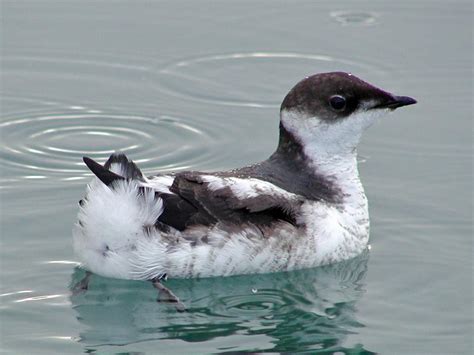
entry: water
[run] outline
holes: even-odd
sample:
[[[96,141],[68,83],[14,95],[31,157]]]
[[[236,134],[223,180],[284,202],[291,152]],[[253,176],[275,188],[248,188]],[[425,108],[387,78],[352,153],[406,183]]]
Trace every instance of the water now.
[[[1,150],[1,233],[0,344],[3,353],[222,353],[236,351],[417,354],[466,354],[472,351],[472,6],[470,2],[445,3],[440,1],[299,3],[271,2],[153,2],[3,1],[2,6]],[[368,131],[360,147],[361,173],[371,205],[371,252],[350,261],[322,268],[280,274],[194,280],[170,280],[167,285],[182,298],[190,312],[178,313],[171,306],[155,303],[156,292],[150,284],[94,277],[87,294],[71,297],[70,286],[84,275],[77,267],[71,245],[71,227],[90,174],[80,161],[85,154],[102,161],[114,150],[123,150],[147,172],[231,168],[266,158],[276,145],[279,103],[291,86],[305,75],[332,70],[349,71],[388,90],[417,98],[420,104],[399,111]]]

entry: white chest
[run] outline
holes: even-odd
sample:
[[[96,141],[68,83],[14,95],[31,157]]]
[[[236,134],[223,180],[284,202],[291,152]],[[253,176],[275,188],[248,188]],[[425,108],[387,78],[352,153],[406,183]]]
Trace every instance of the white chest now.
[[[306,234],[310,237],[314,239],[315,247],[315,259],[318,260],[318,264],[327,264],[342,261],[360,254],[366,248],[369,237],[369,217],[367,200],[361,185],[359,191],[354,191],[352,195],[347,196],[344,204],[336,205],[328,205],[318,202],[314,202],[308,203],[302,207],[304,221],[306,228]]]

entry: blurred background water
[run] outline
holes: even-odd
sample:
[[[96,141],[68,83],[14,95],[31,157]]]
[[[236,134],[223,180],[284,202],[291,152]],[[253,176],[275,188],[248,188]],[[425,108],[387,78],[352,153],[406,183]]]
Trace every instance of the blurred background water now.
[[[366,1],[314,2],[238,1],[213,2],[71,1],[1,1],[1,121],[0,170],[1,215],[0,350],[7,354],[96,353],[224,353],[237,351],[414,354],[471,354],[472,350],[472,1]],[[71,297],[70,286],[83,276],[72,253],[71,228],[90,173],[80,161],[83,154],[102,161],[116,149],[125,152],[147,172],[233,168],[266,158],[276,146],[279,104],[288,90],[305,75],[334,70],[348,71],[391,92],[416,97],[420,104],[397,112],[368,131],[360,147],[361,173],[371,207],[371,253],[338,265],[289,273],[195,280],[170,280],[168,284],[190,310],[179,314],[172,307],[154,302],[157,294],[150,284],[94,277],[87,294]]]

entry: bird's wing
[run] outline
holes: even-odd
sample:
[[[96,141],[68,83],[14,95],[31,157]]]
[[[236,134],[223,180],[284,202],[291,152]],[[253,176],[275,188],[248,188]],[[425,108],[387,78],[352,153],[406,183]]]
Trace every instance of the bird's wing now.
[[[170,194],[160,194],[164,202],[164,213],[159,217],[159,222],[181,230],[196,224],[211,225],[220,222],[231,224],[251,223],[256,224],[269,224],[277,220],[281,220],[296,225],[296,214],[303,201],[300,196],[290,193],[268,182],[253,178],[244,179],[235,177],[223,177],[201,173],[187,172],[177,175],[169,189]]]
[[[117,181],[134,181],[139,187],[141,193],[145,188],[154,191],[156,201],[163,200],[163,210],[156,223],[157,228],[167,228],[172,227],[178,230],[184,230],[188,227],[198,225],[210,226],[220,222],[228,224],[242,224],[269,225],[276,221],[284,221],[297,226],[297,212],[303,201],[301,196],[284,190],[269,182],[254,178],[241,178],[230,176],[223,176],[194,172],[181,173],[174,176],[167,175],[157,176],[153,178],[145,178],[139,169],[122,154],[113,154],[104,166],[85,156],[84,161],[94,174],[106,185],[114,189]]]

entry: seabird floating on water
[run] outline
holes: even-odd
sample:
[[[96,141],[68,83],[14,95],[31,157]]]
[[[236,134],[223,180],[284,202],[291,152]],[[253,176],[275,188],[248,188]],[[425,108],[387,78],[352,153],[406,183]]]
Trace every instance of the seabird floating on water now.
[[[417,100],[404,96],[396,96],[373,86],[348,73],[333,72],[308,76],[293,87],[282,102],[280,113],[280,135],[277,149],[268,159],[259,163],[230,171],[214,172],[187,171],[169,175],[144,176],[136,165],[123,154],[113,154],[103,166],[85,156],[84,162],[97,177],[89,184],[85,198],[81,200],[77,223],[74,229],[74,247],[85,268],[94,273],[114,278],[158,281],[165,275],[176,278],[217,276],[282,271],[305,268],[341,261],[359,255],[367,246],[369,235],[369,220],[367,200],[359,176],[356,157],[356,148],[363,132],[382,115],[399,107],[415,104]]]

